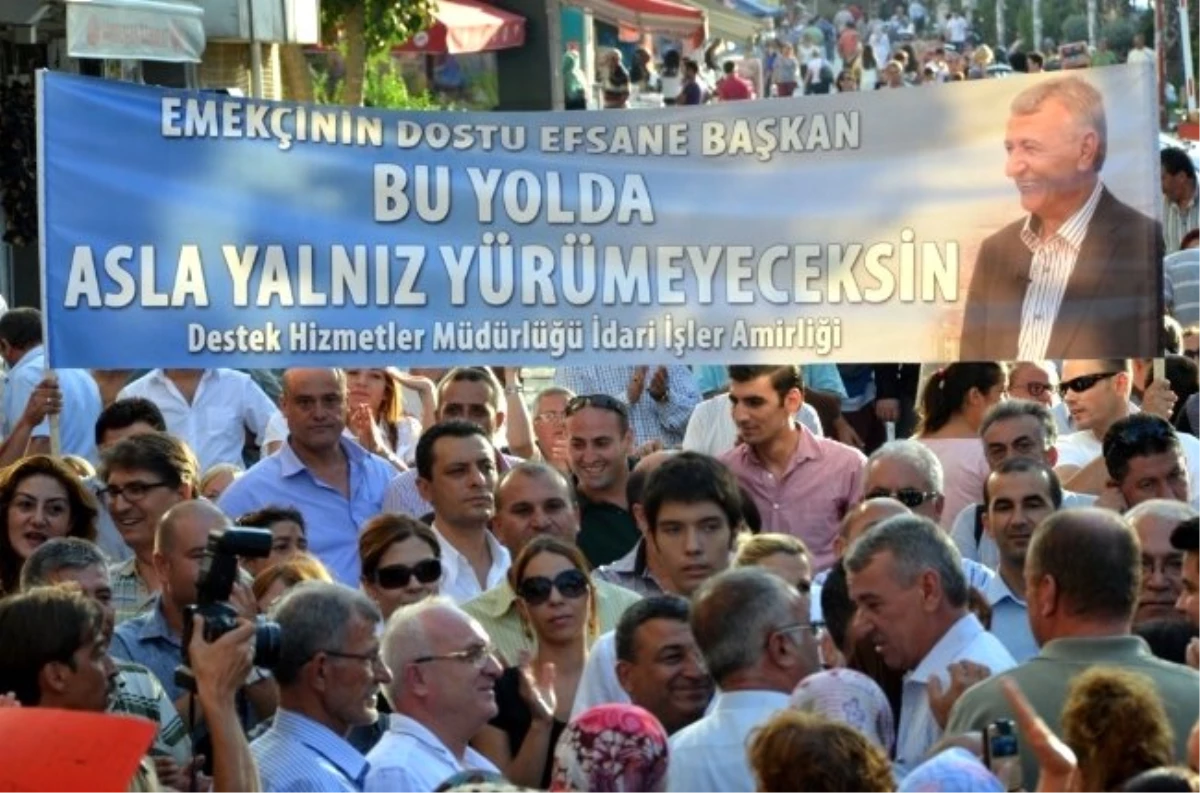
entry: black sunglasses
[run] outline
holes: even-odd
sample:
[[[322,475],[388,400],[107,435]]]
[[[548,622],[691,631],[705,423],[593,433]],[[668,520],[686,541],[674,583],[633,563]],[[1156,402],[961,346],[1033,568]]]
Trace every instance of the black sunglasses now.
[[[540,606],[549,600],[553,589],[557,589],[564,598],[571,599],[577,599],[586,595],[588,591],[588,577],[582,572],[576,569],[564,570],[552,579],[542,576],[531,577],[522,581],[518,588],[518,594],[529,606]]]
[[[883,498],[892,498],[910,509],[918,507],[927,501],[937,497],[939,493],[921,491],[914,488],[905,488],[895,491],[891,491],[881,488],[877,488],[866,493],[866,499]]]
[[[429,584],[440,580],[442,573],[441,561],[435,558],[420,561],[411,567],[401,564],[390,565],[376,569],[375,582],[384,589],[399,589],[407,587],[414,576],[422,584]]]
[[[596,408],[617,413],[624,418],[628,418],[628,408],[621,400],[605,394],[590,394],[577,396],[568,401],[563,414],[568,417],[586,408]]]
[[[1058,389],[1060,396],[1065,396],[1068,392],[1081,393],[1085,392],[1089,390],[1102,380],[1114,377],[1123,372],[1105,372],[1081,376],[1063,382],[1059,384]]]

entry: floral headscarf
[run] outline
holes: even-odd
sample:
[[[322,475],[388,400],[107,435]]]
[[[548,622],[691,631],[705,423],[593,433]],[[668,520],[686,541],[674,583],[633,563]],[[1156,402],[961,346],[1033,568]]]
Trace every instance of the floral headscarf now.
[[[591,708],[572,721],[563,732],[555,750],[550,791],[591,791],[595,793],[624,793],[630,791],[646,791],[652,793],[665,790],[668,762],[668,740],[665,730],[653,715],[638,706],[622,704],[606,704]]]
[[[1006,787],[975,755],[960,747],[952,747],[927,760],[918,766],[902,780],[897,789],[903,793],[947,793],[954,791],[965,793],[1001,793]]]
[[[894,717],[886,695],[876,682],[861,672],[845,668],[837,668],[811,675],[802,681],[792,694],[791,707],[798,710],[816,713],[851,726],[889,754],[895,740]]]

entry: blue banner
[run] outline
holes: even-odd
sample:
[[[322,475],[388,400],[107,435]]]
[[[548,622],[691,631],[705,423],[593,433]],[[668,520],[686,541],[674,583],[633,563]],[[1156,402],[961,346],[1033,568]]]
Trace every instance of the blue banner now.
[[[850,362],[1153,355],[1161,306],[1156,135],[1150,69],[1122,66],[1053,75],[839,95],[648,110],[541,113],[411,113],[265,102],[42,73],[39,83],[44,305],[52,366],[93,368],[381,365]]]

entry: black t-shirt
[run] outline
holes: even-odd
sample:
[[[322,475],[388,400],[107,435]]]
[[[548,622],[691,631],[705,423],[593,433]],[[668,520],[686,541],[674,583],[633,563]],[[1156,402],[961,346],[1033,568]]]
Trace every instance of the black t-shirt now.
[[[514,667],[506,668],[495,684],[495,693],[498,709],[498,715],[490,721],[490,725],[504,732],[508,736],[510,754],[515,758],[532,724],[532,715],[519,690],[520,681],[519,670]],[[567,724],[555,718],[552,726],[551,739],[541,782],[540,789],[548,789],[550,785],[554,751],[560,736]]]

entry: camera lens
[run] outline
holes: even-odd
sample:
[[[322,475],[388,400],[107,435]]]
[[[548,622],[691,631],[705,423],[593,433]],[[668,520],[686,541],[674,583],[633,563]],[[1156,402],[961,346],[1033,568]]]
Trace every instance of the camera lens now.
[[[254,665],[261,668],[271,669],[278,663],[281,649],[281,626],[276,622],[258,616],[255,633],[255,642]]]

